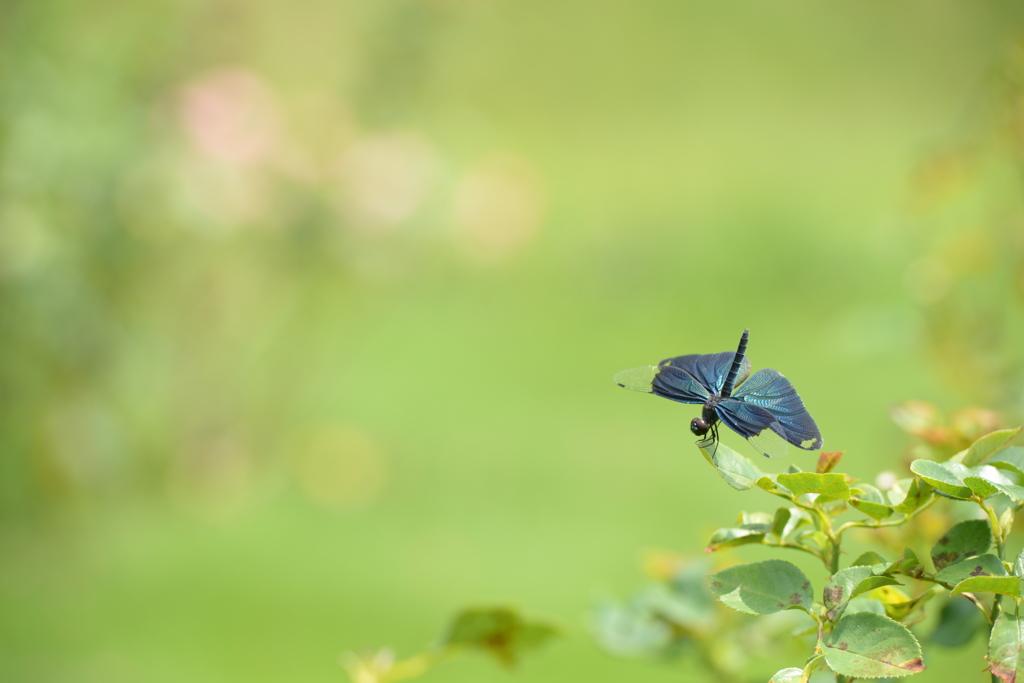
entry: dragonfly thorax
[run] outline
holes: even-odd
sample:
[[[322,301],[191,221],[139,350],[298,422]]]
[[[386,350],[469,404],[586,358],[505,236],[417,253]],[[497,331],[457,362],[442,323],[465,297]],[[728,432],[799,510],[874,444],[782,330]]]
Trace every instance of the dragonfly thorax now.
[[[714,394],[706,400],[707,401],[703,404],[702,417],[709,425],[712,425],[719,420],[716,409],[721,401],[725,398],[720,394]]]
[[[703,437],[712,429],[719,419],[716,410],[717,406],[723,397],[719,394],[715,394],[706,401],[703,406],[701,418],[694,418],[691,422],[690,428],[693,433],[698,436]]]

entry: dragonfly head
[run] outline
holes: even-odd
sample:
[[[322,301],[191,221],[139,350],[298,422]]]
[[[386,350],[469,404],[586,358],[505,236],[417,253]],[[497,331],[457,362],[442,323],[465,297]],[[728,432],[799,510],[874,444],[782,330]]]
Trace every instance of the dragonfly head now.
[[[702,437],[706,435],[710,428],[709,422],[702,418],[695,418],[691,421],[690,428],[695,435]]]

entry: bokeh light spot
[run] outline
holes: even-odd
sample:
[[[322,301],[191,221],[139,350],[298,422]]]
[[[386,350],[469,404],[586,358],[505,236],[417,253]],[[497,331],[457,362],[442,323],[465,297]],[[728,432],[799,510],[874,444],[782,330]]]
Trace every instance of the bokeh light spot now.
[[[371,231],[392,228],[412,218],[423,205],[436,173],[438,162],[435,150],[424,137],[416,133],[400,131],[374,134],[358,140],[343,153],[336,166],[337,187],[332,197],[338,209],[356,228]]]
[[[539,231],[545,214],[546,200],[540,173],[531,163],[522,157],[510,155],[497,155],[485,159],[470,168],[460,180],[455,193],[455,218],[457,243],[464,253],[473,260],[491,262],[502,260],[510,256],[534,239]]]
[[[313,502],[328,508],[356,508],[363,507],[373,502],[383,490],[387,478],[386,465],[382,451],[372,438],[364,432],[353,427],[327,426],[314,432],[301,441],[295,459],[295,475],[301,490]]]

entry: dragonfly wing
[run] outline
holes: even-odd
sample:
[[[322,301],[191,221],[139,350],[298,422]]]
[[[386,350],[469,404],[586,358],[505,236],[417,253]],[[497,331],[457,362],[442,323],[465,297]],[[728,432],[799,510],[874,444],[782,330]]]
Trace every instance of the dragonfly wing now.
[[[763,455],[770,458],[778,458],[783,457],[787,454],[789,446],[788,439],[784,434],[781,435],[777,432],[782,431],[780,424],[776,422],[770,428],[765,430],[754,436],[748,437],[747,441],[754,449]]]
[[[775,415],[765,408],[734,398],[726,398],[716,408],[717,415],[728,427],[748,440],[753,448],[767,457],[776,458],[786,455],[788,448],[786,430]]]
[[[692,376],[711,393],[720,393],[735,356],[735,352],[730,351],[713,354],[693,354],[675,357],[663,360],[659,365],[679,368]],[[751,365],[749,359],[744,355],[736,381],[737,385],[749,376]]]
[[[619,386],[629,389],[657,395],[675,401],[694,404],[702,404],[710,397],[710,393],[690,374],[676,367],[658,365],[660,366],[644,366],[622,371],[616,374],[613,379]]]
[[[821,434],[815,422],[806,409],[801,399],[789,380],[775,370],[769,369],[762,369],[752,375],[733,392],[733,398],[743,403],[761,408],[769,412],[779,424],[779,428],[772,428],[777,434],[793,445],[806,450],[816,450],[822,447]]]

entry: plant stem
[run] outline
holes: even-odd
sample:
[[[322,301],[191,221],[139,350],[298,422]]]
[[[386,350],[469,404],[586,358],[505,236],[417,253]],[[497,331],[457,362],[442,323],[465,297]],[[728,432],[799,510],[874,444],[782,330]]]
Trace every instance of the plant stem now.
[[[897,519],[893,520],[863,521],[853,521],[845,523],[835,531],[837,539],[848,529],[857,527],[873,529],[887,527],[899,526],[907,522],[936,502],[937,497],[932,497],[915,510]]]
[[[1000,561],[1005,561],[1005,545],[1003,532],[998,518],[993,508],[985,503],[981,496],[976,494],[973,499],[987,515],[992,532],[996,542],[996,548]],[[999,616],[1001,608],[1001,595],[997,593],[994,596],[991,611],[991,617],[989,634]],[[990,680],[996,682],[998,679],[995,674],[991,674]]]

